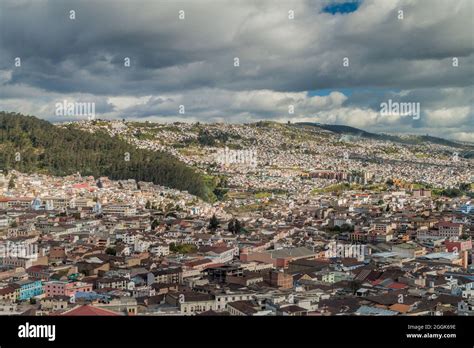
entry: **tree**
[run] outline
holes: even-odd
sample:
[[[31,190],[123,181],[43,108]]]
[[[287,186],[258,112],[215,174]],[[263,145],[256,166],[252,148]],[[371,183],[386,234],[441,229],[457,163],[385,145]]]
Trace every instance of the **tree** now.
[[[15,188],[15,181],[14,176],[12,176],[9,181],[8,185],[8,189],[10,190],[14,188]]]
[[[215,214],[214,213],[210,219],[208,228],[212,231],[214,231],[218,228],[220,224],[218,219],[217,218]]]
[[[235,219],[231,219],[228,224],[228,231],[232,233],[235,233]]]
[[[158,220],[154,219],[151,225],[151,227],[154,231],[159,225],[159,224]]]
[[[345,223],[343,224],[342,224],[341,228],[341,232],[350,232],[354,230],[354,227],[352,225]]]
[[[106,252],[106,254],[114,256],[116,255],[116,249],[109,247],[108,247],[105,252]]]
[[[230,229],[229,231],[233,233],[241,233],[243,229],[243,224],[237,219],[233,219],[231,220],[232,224],[232,232]]]
[[[170,251],[174,253],[184,254],[191,253],[195,252],[197,249],[195,245],[189,244],[177,244],[171,243],[170,246]]]
[[[145,205],[145,209],[151,209],[151,203],[148,199]]]

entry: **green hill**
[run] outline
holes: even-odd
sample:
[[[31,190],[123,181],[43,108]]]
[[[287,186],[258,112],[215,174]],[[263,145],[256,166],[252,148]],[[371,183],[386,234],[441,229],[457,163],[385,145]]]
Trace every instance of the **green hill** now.
[[[156,184],[187,191],[208,201],[214,198],[210,181],[172,156],[164,153],[138,149],[122,140],[111,137],[103,132],[94,134],[69,127],[65,128],[59,128],[46,121],[30,116],[25,116],[15,113],[0,112],[0,170],[6,170],[13,169],[28,173],[35,172],[46,173],[59,176],[68,175],[79,171],[82,175],[107,176],[114,180],[131,178],[142,181],[151,181]]]

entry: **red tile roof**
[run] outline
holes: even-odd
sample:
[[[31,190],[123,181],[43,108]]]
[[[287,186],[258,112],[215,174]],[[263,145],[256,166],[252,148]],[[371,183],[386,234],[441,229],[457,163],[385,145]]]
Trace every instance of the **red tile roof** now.
[[[187,262],[187,263],[184,264],[189,267],[194,267],[208,264],[212,263],[212,260],[205,258],[204,259],[196,260]]]
[[[61,314],[59,315],[64,316],[119,316],[120,314],[112,311],[88,305],[81,305],[72,309]]]
[[[406,284],[398,283],[394,282],[387,286],[387,288],[394,289],[403,289],[407,287],[407,285]]]
[[[15,290],[13,287],[6,286],[8,287],[2,288],[0,290],[0,295],[5,295],[10,294],[16,291]]]
[[[87,183],[76,183],[78,184],[73,184],[72,187],[75,188],[89,188],[89,184]]]

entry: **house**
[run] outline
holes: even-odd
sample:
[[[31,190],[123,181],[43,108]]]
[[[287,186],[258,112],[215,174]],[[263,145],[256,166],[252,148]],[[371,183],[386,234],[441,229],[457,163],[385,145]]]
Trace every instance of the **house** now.
[[[26,269],[26,272],[30,278],[40,279],[44,281],[49,280],[51,276],[54,272],[46,265],[36,265],[30,267]]]
[[[78,282],[56,281],[50,281],[44,283],[44,292],[47,297],[58,296],[71,296],[78,292],[92,292],[92,284],[84,282],[76,281]]]
[[[43,293],[42,281],[40,280],[33,280],[27,279],[29,280],[22,280],[15,283],[20,286],[19,291],[19,295],[18,299],[21,300],[28,300],[33,297],[40,295]]]
[[[241,254],[241,261],[257,261],[267,263],[272,263],[276,267],[288,267],[289,263],[295,260],[312,258],[316,257],[317,253],[305,247],[296,247],[292,248],[287,248],[275,250],[271,250],[259,252],[252,252],[245,254]]]
[[[271,310],[262,310],[259,305],[252,301],[245,300],[243,301],[239,301],[228,303],[227,309],[230,315],[237,316],[250,316],[267,315],[271,314]]]
[[[300,307],[296,305],[291,305],[280,308],[277,312],[277,315],[288,316],[302,316],[307,314],[308,310],[304,308]]]
[[[187,315],[211,310],[215,310],[215,301],[212,295],[207,294],[203,294],[190,291],[185,292],[171,293],[166,294],[166,298],[165,299],[166,303],[170,304],[177,307],[182,314]]]
[[[227,276],[226,281],[227,283],[232,284],[238,284],[244,286],[248,286],[262,282],[263,282],[264,277],[262,273],[256,272],[244,272],[242,276]]]
[[[216,266],[206,268],[208,275],[209,281],[221,283],[225,283],[228,276],[243,276],[243,268],[237,265],[222,265]]]
[[[152,272],[147,273],[147,284],[150,285],[154,283],[167,283],[165,284],[173,283],[182,284],[183,278],[183,271],[181,267],[171,267],[169,268],[163,268],[151,271]]]
[[[273,271],[268,272],[266,277],[265,278],[265,279],[270,285],[278,288],[289,289],[293,287],[293,275],[288,273],[285,273],[281,271],[277,271],[271,270]]]
[[[215,299],[215,310],[218,311],[226,310],[227,308],[227,304],[231,302],[247,300],[251,300],[254,296],[254,294],[250,292],[246,292],[238,291],[235,292],[231,291],[226,291],[222,293],[214,293],[213,295]]]
[[[67,296],[55,296],[51,297],[47,297],[43,298],[40,302],[42,311],[43,310],[50,311],[53,311],[64,310],[68,308],[69,299],[71,299]]]
[[[439,223],[438,224],[439,237],[453,238],[457,238],[461,236],[462,235],[463,225],[461,224],[444,221]]]
[[[99,309],[108,310],[116,313],[120,313],[131,316],[132,315],[136,315],[138,310],[138,306],[136,298],[131,297],[123,297],[113,298],[109,300],[105,301],[101,301],[93,305]]]
[[[391,248],[392,252],[394,252],[398,253],[401,257],[406,258],[415,258],[423,255],[426,254],[426,248],[417,245],[413,243],[403,243],[399,244],[394,244]]]
[[[19,296],[19,287],[17,286],[10,285],[0,289],[0,301],[14,302]]]
[[[85,261],[77,262],[78,271],[79,273],[83,273],[87,276],[91,276],[98,275],[100,270],[101,271],[109,271],[110,269],[110,263],[99,260],[100,261],[90,262]]]
[[[128,288],[128,284],[130,280],[124,277],[115,277],[113,278],[101,278],[96,281],[96,285],[97,289],[119,289],[123,290]]]
[[[467,300],[463,300],[458,303],[457,310],[459,315],[461,315],[474,316],[474,298],[471,298]]]

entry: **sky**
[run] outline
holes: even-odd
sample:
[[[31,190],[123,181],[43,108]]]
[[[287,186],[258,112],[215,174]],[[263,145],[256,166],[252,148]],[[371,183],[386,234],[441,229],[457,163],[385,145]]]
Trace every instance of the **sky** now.
[[[461,141],[474,141],[474,1],[468,0],[193,0],[182,1],[160,0],[74,0],[0,0],[0,110],[33,115],[55,122],[79,120],[85,116],[58,114],[56,105],[65,101],[94,103],[96,118],[167,122],[182,121],[245,123],[263,120],[343,124],[374,132],[420,134],[428,134]],[[381,104],[390,101],[394,103],[416,103],[420,108],[419,118],[413,115],[383,114]]]

